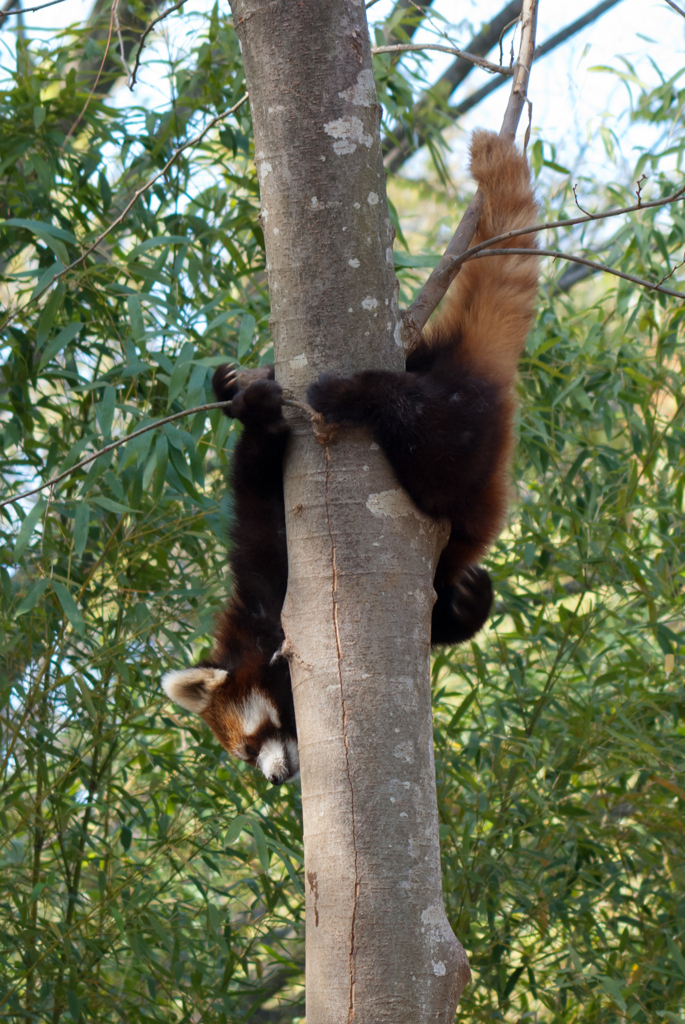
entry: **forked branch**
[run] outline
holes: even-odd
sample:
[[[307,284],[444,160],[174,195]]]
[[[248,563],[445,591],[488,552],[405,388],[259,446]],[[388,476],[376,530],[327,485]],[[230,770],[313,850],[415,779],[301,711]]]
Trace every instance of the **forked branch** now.
[[[418,340],[418,336],[432,313],[438,305],[463,263],[462,257],[468,249],[477,227],[483,204],[483,194],[478,190],[474,196],[443,256],[414,301],[404,313],[404,340],[407,347],[412,348]],[[527,89],[535,48],[538,0],[524,0],[521,17],[521,40],[517,62],[514,67],[512,88],[499,135],[514,140],[522,112],[527,100]]]
[[[186,0],[177,0],[179,1],[150,22],[144,31],[141,36],[136,55],[134,67],[132,72],[128,77],[128,84],[131,91],[135,84],[137,74],[140,64],[141,57],[145,42],[149,35],[160,22],[164,20],[171,14],[183,6]]]
[[[481,57],[454,47],[438,44],[391,44],[372,48],[370,52],[374,55],[389,53],[402,53],[428,51],[436,51],[449,53],[480,67],[491,73],[512,76],[515,68],[500,64],[495,64]]]
[[[586,258],[556,250],[521,248],[475,249],[473,250],[468,250],[459,260],[459,266],[472,259],[494,256],[520,255],[538,257],[546,256],[556,259],[561,259],[583,265],[622,278],[647,289],[659,292],[677,298],[685,299],[685,294],[662,286],[661,282],[655,283],[618,270],[606,264],[590,260]]]
[[[52,488],[66,478],[93,462],[101,456],[110,452],[147,432],[151,431],[182,418],[200,413],[223,408],[231,404],[232,399],[220,402],[210,403],[184,410],[148,424],[110,443],[90,454],[68,469],[47,481],[0,501],[0,508],[31,496],[44,490]],[[316,413],[307,405],[291,398],[283,397],[282,405],[298,408],[316,423]]]

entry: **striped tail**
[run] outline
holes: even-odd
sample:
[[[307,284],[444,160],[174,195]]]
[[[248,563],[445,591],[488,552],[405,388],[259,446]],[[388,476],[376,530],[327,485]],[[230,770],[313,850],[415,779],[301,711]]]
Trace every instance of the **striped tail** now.
[[[456,347],[455,356],[469,372],[507,387],[514,383],[519,358],[532,322],[538,282],[538,258],[516,255],[475,259],[465,263],[448,291],[434,325],[430,324],[425,331],[428,340],[453,338]],[[528,162],[514,144],[489,131],[477,130],[472,136],[470,170],[485,198],[473,245],[513,229],[535,224],[540,210],[532,187]],[[501,243],[492,248],[529,248],[533,253],[536,247],[535,235],[529,233]]]

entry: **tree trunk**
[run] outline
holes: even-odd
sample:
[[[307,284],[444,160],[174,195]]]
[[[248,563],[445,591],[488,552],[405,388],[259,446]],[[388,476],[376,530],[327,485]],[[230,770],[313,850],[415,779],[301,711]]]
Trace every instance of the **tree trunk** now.
[[[343,430],[326,444],[318,442],[305,415],[293,413],[293,438],[285,479],[289,574],[284,620],[293,681],[301,760],[307,909],[306,1024],[452,1022],[458,999],[469,977],[468,962],[446,919],[442,899],[429,674],[429,640],[434,568],[447,533],[415,509],[367,432]],[[379,133],[380,110],[376,98],[363,0],[232,0],[234,20],[242,46],[253,119],[271,302],[277,379],[299,400],[321,371],[347,373],[371,368],[402,369],[404,362]]]

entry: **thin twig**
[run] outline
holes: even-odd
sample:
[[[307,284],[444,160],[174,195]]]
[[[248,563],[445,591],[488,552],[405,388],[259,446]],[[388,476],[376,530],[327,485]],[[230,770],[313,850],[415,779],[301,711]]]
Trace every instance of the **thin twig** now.
[[[231,404],[232,399],[206,404],[179,412],[153,422],[132,432],[124,437],[112,442],[95,452],[89,455],[65,471],[53,478],[43,483],[25,491],[0,501],[0,508],[30,496],[46,489],[51,489],[58,483],[103,455],[127,443],[133,439],[145,433],[163,426],[181,418],[216,409],[223,408]],[[315,414],[309,406],[293,399],[283,398],[281,403],[287,406],[298,408],[312,418]]]
[[[127,81],[130,83],[131,76],[126,57],[124,44],[119,16],[119,0],[114,0],[113,5],[114,19],[117,32],[120,49],[121,60],[126,73]]]
[[[663,277],[658,283],[659,286],[663,285],[666,280],[670,279],[677,270],[685,266],[685,254],[683,260],[679,263],[675,264],[668,274]]]
[[[521,39],[517,61],[514,70],[514,77],[510,96],[504,116],[500,133],[500,137],[510,137],[511,141],[515,140],[517,130],[521,115],[527,99],[527,91],[531,68],[534,60],[538,4],[537,0],[524,0],[521,16]]]
[[[673,297],[685,299],[685,294],[662,287],[660,283],[654,283],[642,278],[619,271],[607,265],[563,252],[555,250],[524,248],[499,248],[495,249],[488,249],[468,250],[459,260],[460,265],[472,259],[501,255],[546,256],[556,259],[562,259],[587,266],[599,271],[605,272],[624,279],[653,291],[657,291]]]
[[[187,141],[175,150],[160,170],[143,186],[137,190],[120,215],[111,222],[107,227],[84,251],[81,256],[53,276],[40,292],[29,301],[35,301],[55,282],[83,263],[89,255],[93,252],[118,224],[122,222],[140,197],[148,191],[160,178],[164,176],[171,165],[184,150],[198,144],[211,129],[218,123],[234,112],[248,100],[249,93],[245,93],[243,97],[231,108],[212,119],[200,133]],[[4,329],[25,306],[17,309],[7,317],[0,326],[0,330]]]
[[[146,28],[144,32],[142,33],[137,52],[133,72],[129,80],[129,88],[132,89],[135,83],[136,76],[140,63],[140,59],[145,41],[154,28],[158,24],[175,11],[184,5],[185,0],[178,0],[178,2],[152,21]]]
[[[100,80],[107,58],[112,37],[117,4],[115,0],[112,7],[108,35],[101,64],[93,85],[81,111],[69,130],[60,148],[60,156],[63,152],[67,143],[77,128],[86,112]]]
[[[519,14],[503,27],[498,40],[500,57],[500,64],[503,64],[503,38],[509,28],[518,23],[520,20],[521,15]],[[511,62],[513,66],[513,38],[512,41],[512,53]]]
[[[64,0],[51,0],[47,3],[27,9],[20,6],[20,0],[9,0],[0,13],[0,20],[11,16],[15,14],[21,15],[38,11],[66,1]],[[11,10],[16,7],[18,10]]]
[[[623,0],[603,0],[601,2],[559,32],[550,37],[536,48],[534,58],[536,62],[541,58],[545,56],[592,23]],[[463,100],[449,107],[446,112],[455,121],[480,103],[502,85],[505,80],[500,77],[494,77],[481,88],[477,89]],[[397,170],[401,163],[393,163],[386,161],[388,169]]]
[[[155,184],[167,171],[180,154],[188,148],[198,144],[215,125],[234,112],[247,101],[249,95],[247,91],[242,98],[232,107],[210,120],[202,131],[176,149],[163,166],[147,183],[135,192],[132,198],[121,213],[97,238],[84,252],[81,256],[52,279],[53,281],[74,269],[84,261],[110,233],[116,226],[124,220],[137,200]]]
[[[470,62],[490,72],[510,76],[514,74],[514,69],[501,64],[495,64],[481,57],[454,47],[435,44],[394,44],[371,48],[371,54],[416,52],[430,50],[448,53]]]
[[[483,194],[477,190],[442,258],[414,301],[404,315],[405,344],[411,349],[417,342],[420,332],[439,303],[462,265],[458,260],[467,251],[478,225],[483,203]],[[524,0],[521,16],[521,39],[518,57],[514,70],[512,87],[499,136],[514,140],[522,111],[527,99],[527,88],[535,47],[538,0]]]
[[[664,206],[676,201],[685,200],[685,185],[673,193],[660,200],[637,204],[628,207],[614,209],[595,214],[587,213],[580,217],[546,222],[512,230],[485,240],[467,251],[472,254],[499,243],[513,238],[546,230],[575,226],[590,222]]]
[[[685,12],[672,1],[674,0],[666,0],[670,7],[678,13],[685,18]]]

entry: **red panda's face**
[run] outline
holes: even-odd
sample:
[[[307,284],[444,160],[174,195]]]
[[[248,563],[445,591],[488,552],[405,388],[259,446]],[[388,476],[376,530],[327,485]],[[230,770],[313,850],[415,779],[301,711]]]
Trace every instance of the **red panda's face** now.
[[[299,758],[296,738],[283,725],[277,706],[269,694],[253,687],[246,690],[236,686],[236,682],[225,670],[199,667],[166,673],[161,683],[168,697],[187,710],[199,714],[209,726],[217,739],[229,753],[259,769],[272,784],[279,785],[295,777],[299,770]]]

